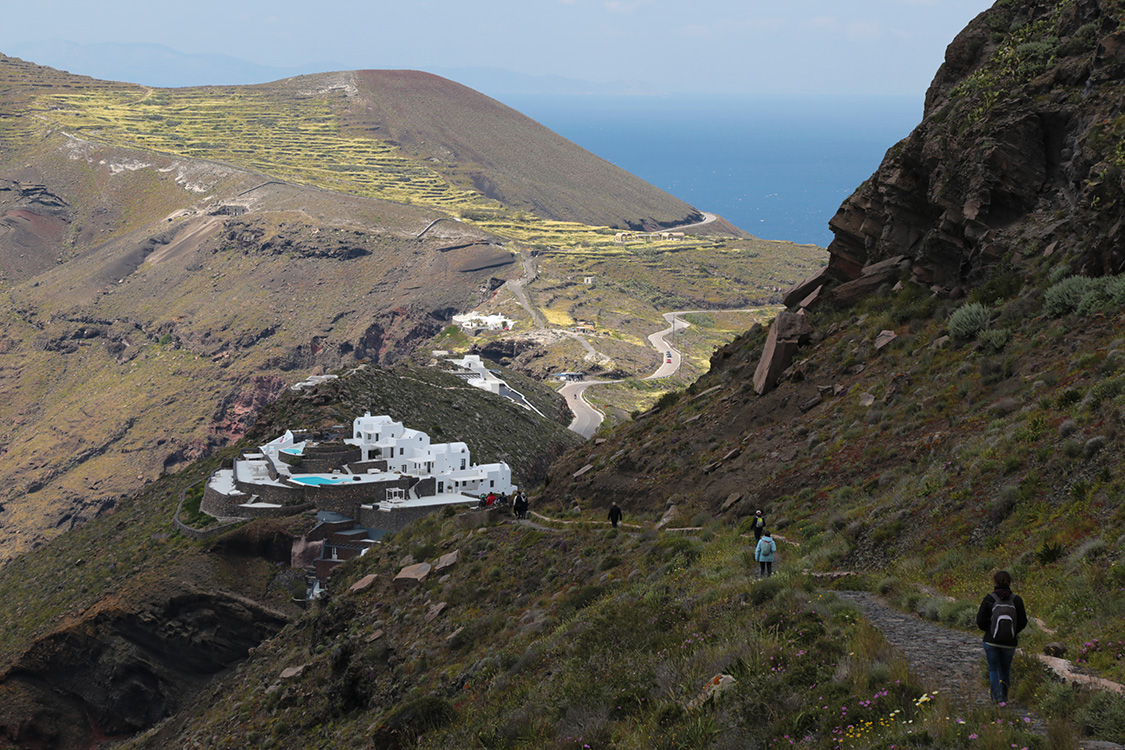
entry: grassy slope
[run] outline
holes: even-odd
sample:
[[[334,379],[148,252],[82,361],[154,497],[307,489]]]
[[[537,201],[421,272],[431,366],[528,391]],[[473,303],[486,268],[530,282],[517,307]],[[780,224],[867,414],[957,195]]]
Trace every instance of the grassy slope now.
[[[351,747],[359,740],[378,747],[459,748],[742,748],[794,743],[813,748],[916,746],[950,748],[975,747],[977,741],[1039,747],[1028,731],[1004,722],[1000,713],[925,692],[923,677],[913,675],[851,607],[788,571],[768,581],[755,581],[745,539],[715,523],[700,538],[577,528],[555,531],[509,526],[458,533],[450,519],[430,518],[341,570],[340,592],[258,650],[233,676],[202,694],[189,714],[164,723],[126,747],[161,748],[194,739],[202,747],[298,746]],[[390,584],[404,554],[428,561],[448,550],[459,549],[462,561],[440,578],[404,592]],[[709,681],[721,673],[735,677],[735,685],[713,702],[694,704]],[[1022,687],[1028,692],[1044,683],[1033,667],[1021,660]],[[341,588],[374,573],[375,583],[359,594]],[[297,677],[284,677],[283,669],[304,668]]]

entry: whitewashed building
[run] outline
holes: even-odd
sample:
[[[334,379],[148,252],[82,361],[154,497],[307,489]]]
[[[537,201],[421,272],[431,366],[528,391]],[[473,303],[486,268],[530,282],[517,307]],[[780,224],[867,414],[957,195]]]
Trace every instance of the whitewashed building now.
[[[452,316],[453,322],[464,330],[479,329],[509,331],[514,325],[514,321],[503,315],[498,314],[486,315],[474,311],[469,313]]]
[[[386,415],[375,416],[368,413],[353,420],[351,437],[337,443],[321,444],[299,439],[290,431],[235,460],[232,469],[217,470],[206,487],[203,510],[221,518],[284,514],[287,508],[308,507],[339,513],[373,529],[393,529],[402,521],[441,506],[476,502],[482,493],[514,493],[510,467],[504,462],[474,465],[465,442],[431,443],[428,434],[408,427]]]

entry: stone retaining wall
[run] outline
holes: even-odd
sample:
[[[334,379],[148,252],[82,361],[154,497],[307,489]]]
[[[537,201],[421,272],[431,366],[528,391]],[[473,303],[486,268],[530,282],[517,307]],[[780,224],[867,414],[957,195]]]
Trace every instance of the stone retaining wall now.
[[[174,530],[192,539],[204,539],[215,536],[228,530],[234,526],[244,523],[243,519],[234,520],[217,526],[204,529],[196,529],[187,525],[181,521],[179,517],[186,499],[186,494],[193,485],[181,489],[181,496],[172,520],[172,526]],[[209,492],[220,497],[226,497],[220,493],[214,492],[205,479],[204,486],[204,495],[201,501],[201,510]],[[227,518],[237,514],[227,514]]]
[[[311,486],[305,489],[305,499],[314,504],[319,510],[333,511],[352,518],[356,518],[359,504],[376,504],[386,500],[388,488],[400,488],[408,491],[414,479],[410,477],[401,478],[375,484],[369,483]]]
[[[462,530],[469,530],[497,524],[512,517],[507,507],[493,507],[462,512],[455,519],[455,528]]]
[[[246,502],[250,496],[245,494],[234,497],[226,495],[215,490],[207,483],[201,502],[201,510],[209,515],[216,517],[235,517],[240,515],[236,510],[237,502]]]
[[[239,501],[244,503],[252,496],[256,495],[260,501],[280,505],[294,505],[307,501],[301,487],[287,487],[255,484],[242,481],[235,481],[236,487],[243,492],[246,499]]]
[[[311,503],[300,503],[302,504],[277,507],[236,507],[236,514],[248,518],[268,518],[285,517],[295,515],[314,508]]]
[[[355,473],[363,474],[371,470],[379,472],[386,472],[389,467],[387,459],[371,459],[373,460],[350,462],[347,467]]]
[[[335,469],[340,469],[349,463],[362,461],[362,452],[358,447],[345,445],[320,445],[306,447],[304,454],[300,460],[292,465],[295,473],[328,473]]]
[[[444,507],[440,505],[419,507],[399,508],[384,512],[377,507],[364,507],[359,509],[357,517],[360,525],[366,528],[393,532],[400,530],[410,523]]]

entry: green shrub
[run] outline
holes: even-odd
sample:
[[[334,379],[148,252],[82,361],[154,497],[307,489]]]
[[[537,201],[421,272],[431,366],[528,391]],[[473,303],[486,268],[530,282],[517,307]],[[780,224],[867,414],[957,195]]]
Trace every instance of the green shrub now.
[[[1101,381],[1091,388],[1089,393],[1094,406],[1098,406],[1101,402],[1111,400],[1125,391],[1125,378],[1115,378]]]
[[[943,602],[938,608],[938,617],[942,623],[955,627],[969,628],[974,626],[977,606],[971,602],[957,600]]]
[[[993,352],[998,352],[1003,350],[1011,340],[1012,336],[1012,332],[1006,328],[1000,328],[980,331],[977,336],[978,341],[984,349]]]
[[[670,561],[678,557],[682,558],[685,562],[690,563],[698,559],[702,551],[702,545],[689,537],[674,535],[668,535],[660,537],[649,551],[649,556],[665,562]]]
[[[1042,566],[1059,560],[1063,557],[1064,549],[1062,543],[1057,543],[1045,542],[1039,550],[1035,554],[1036,559]]]
[[[560,601],[559,608],[561,614],[566,614],[580,610],[588,606],[598,599],[606,590],[604,586],[594,585],[587,585],[575,590]]]
[[[655,410],[660,410],[675,405],[680,399],[682,395],[682,391],[670,391],[663,394],[656,402],[653,408]]]
[[[949,318],[948,329],[951,336],[959,340],[970,340],[976,337],[987,325],[989,318],[989,309],[983,304],[970,302],[955,310]]]
[[[928,620],[937,621],[940,619],[940,609],[945,600],[938,597],[929,597],[920,605],[919,614]]]
[[[1077,389],[1066,389],[1056,399],[1057,406],[1064,409],[1081,401],[1083,396],[1082,392]]]
[[[1101,740],[1119,743],[1125,743],[1125,695],[1099,691],[1092,696],[1083,713],[1083,722],[1088,733]]]
[[[1059,281],[1048,288],[1044,298],[1044,311],[1048,316],[1057,318],[1078,311],[1083,299],[1097,283],[1094,279],[1082,276],[1070,276]]]
[[[434,696],[427,696],[406,702],[394,710],[385,721],[375,728],[372,738],[378,747],[395,747],[412,746],[419,736],[430,730],[451,724],[456,718],[456,710],[450,702],[442,698]]]
[[[1014,297],[1020,292],[1023,286],[1023,278],[1021,274],[1007,267],[1005,270],[994,273],[987,282],[973,289],[969,296],[969,301],[985,304],[994,303]]]
[[[754,605],[761,605],[774,600],[784,587],[780,579],[775,577],[770,577],[761,580],[755,585],[751,592],[750,596],[751,600]]]
[[[1070,718],[1074,716],[1078,708],[1078,694],[1076,688],[1071,683],[1055,682],[1047,682],[1041,687],[1036,696],[1037,707],[1044,715]]]

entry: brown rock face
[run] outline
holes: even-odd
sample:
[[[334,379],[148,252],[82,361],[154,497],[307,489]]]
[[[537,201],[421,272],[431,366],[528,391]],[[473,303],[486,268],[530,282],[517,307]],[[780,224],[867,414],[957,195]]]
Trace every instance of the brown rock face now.
[[[979,284],[999,259],[1028,268],[1054,242],[1072,256],[1074,269],[1096,274],[1125,270],[1125,155],[1120,147],[1125,128],[1119,105],[1125,97],[1125,44],[1119,14],[1109,2],[1080,0],[1074,3],[1030,2],[1001,4],[981,14],[948,47],[945,62],[927,93],[924,120],[909,136],[888,151],[878,171],[843,204],[829,224],[835,235],[823,281],[843,280],[833,294],[847,304],[873,291],[871,265],[900,256],[909,264],[913,281],[947,290]],[[811,279],[786,298],[794,306],[821,285]]]
[[[772,389],[791,362],[794,354],[799,347],[812,333],[812,328],[803,314],[798,313],[780,312],[770,328],[761,358],[755,372],[753,380],[755,391],[760,395]]]
[[[0,715],[0,737],[14,742],[14,747],[86,748],[94,746],[98,737],[124,737],[149,727],[178,710],[203,685],[246,657],[248,650],[277,633],[286,623],[285,616],[241,599],[187,590],[153,601],[139,611],[106,610],[36,641],[24,655],[0,674],[0,692],[20,710]]]

